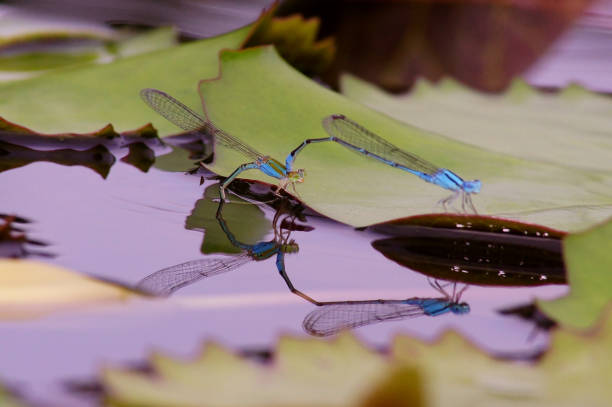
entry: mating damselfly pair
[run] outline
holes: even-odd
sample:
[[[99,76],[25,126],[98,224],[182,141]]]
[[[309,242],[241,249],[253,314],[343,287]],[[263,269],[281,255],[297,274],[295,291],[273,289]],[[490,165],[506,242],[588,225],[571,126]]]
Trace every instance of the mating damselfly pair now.
[[[242,154],[250,161],[241,165],[228,176],[220,187],[221,200],[227,201],[225,190],[232,181],[243,171],[257,169],[270,176],[280,180],[276,190],[285,189],[290,185],[297,194],[295,184],[304,182],[305,171],[301,169],[294,170],[293,165],[298,155],[308,144],[332,141],[356,153],[413,174],[428,182],[453,192],[450,196],[439,201],[445,210],[449,204],[461,196],[461,207],[466,212],[466,207],[476,213],[470,194],[479,193],[481,186],[480,180],[466,181],[450,170],[439,167],[413,154],[399,148],[343,115],[335,114],[325,117],[321,123],[328,134],[327,137],[307,139],[289,153],[284,164],[269,156],[262,154],[240,140],[215,126],[208,118],[204,118],[176,99],[160,90],[152,89],[145,89],[140,92],[143,100],[154,110],[177,126],[188,132],[198,132],[208,135],[213,135],[217,143]]]
[[[354,300],[334,301],[319,301],[295,287],[292,283],[285,265],[285,255],[299,253],[299,247],[295,240],[291,238],[292,231],[311,231],[312,227],[296,223],[297,218],[302,220],[301,208],[293,207],[286,198],[281,200],[272,222],[274,236],[272,240],[248,244],[240,241],[231,231],[222,214],[224,202],[220,201],[216,216],[218,223],[232,245],[240,249],[242,253],[231,255],[212,255],[167,267],[148,275],[137,284],[138,290],[151,295],[165,297],[185,287],[204,279],[235,270],[249,262],[260,262],[274,257],[277,271],[291,292],[318,307],[305,317],[302,324],[305,331],[315,336],[326,336],[333,335],[343,330],[356,328],[381,322],[401,320],[420,317],[436,317],[448,314],[462,315],[470,312],[470,305],[460,300],[468,285],[458,288],[456,283],[451,282],[441,283],[437,280],[428,280],[430,286],[442,296],[434,297],[414,297],[402,299]]]

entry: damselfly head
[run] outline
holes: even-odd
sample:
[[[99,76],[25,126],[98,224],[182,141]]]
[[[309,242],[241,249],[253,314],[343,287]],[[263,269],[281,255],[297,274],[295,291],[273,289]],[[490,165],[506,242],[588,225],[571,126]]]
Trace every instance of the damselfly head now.
[[[302,183],[304,182],[305,170],[303,169],[299,169],[294,171],[290,171],[287,175],[287,176],[292,183]]]
[[[464,181],[463,185],[463,189],[467,194],[478,193],[479,193],[481,188],[482,184],[480,180],[474,180],[470,181]]]
[[[451,312],[455,314],[461,315],[462,314],[466,314],[470,312],[470,307],[468,303],[463,302],[461,303],[453,303],[450,307]]]
[[[285,253],[295,253],[299,252],[299,245],[292,239],[286,244],[282,245],[282,251]]]

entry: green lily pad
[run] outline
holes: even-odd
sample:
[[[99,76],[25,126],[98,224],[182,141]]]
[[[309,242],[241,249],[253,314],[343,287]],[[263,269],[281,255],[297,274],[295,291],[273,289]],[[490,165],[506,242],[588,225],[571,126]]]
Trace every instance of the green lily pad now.
[[[612,220],[605,223],[585,232],[567,236],[563,242],[563,254],[567,269],[570,288],[570,293],[562,298],[550,301],[539,301],[537,306],[559,323],[579,329],[584,329],[592,326],[600,317],[603,310],[612,300]]]
[[[177,33],[168,26],[139,33],[121,29],[115,30],[99,24],[68,19],[59,20],[47,17],[43,18],[34,15],[9,12],[0,17],[0,81],[8,81],[21,80],[48,72],[55,69],[92,63],[109,63],[119,58],[163,49],[177,44]]]
[[[161,135],[176,133],[177,129],[150,109],[140,100],[139,91],[144,88],[151,87],[162,89],[178,97],[194,109],[200,110],[200,102],[197,92],[197,83],[201,78],[214,76],[218,69],[217,53],[224,48],[238,48],[248,32],[248,27],[221,36],[122,59],[109,64],[68,68],[18,82],[0,84],[0,115],[6,120],[41,133],[82,133],[105,127],[109,122],[119,131],[136,129],[151,121]]]
[[[0,18],[0,48],[5,48],[20,44],[36,42],[45,42],[63,40],[86,40],[109,41],[119,39],[116,32],[102,24],[86,23],[64,19],[60,20],[47,17],[44,18],[26,14],[17,14],[13,12],[8,12]]]
[[[108,367],[102,374],[102,383],[108,392],[107,401],[114,406],[327,406],[351,407],[390,406],[525,406],[534,407],[607,406],[612,395],[608,380],[612,372],[612,319],[608,321],[593,335],[582,335],[562,330],[553,331],[549,350],[537,361],[530,364],[499,360],[487,355],[463,337],[451,330],[431,344],[406,336],[397,336],[388,354],[382,355],[366,348],[347,333],[332,342],[282,337],[269,365],[256,364],[235,355],[216,344],[209,344],[195,360],[179,360],[156,352],[148,359],[154,374]]]
[[[178,42],[178,32],[172,27],[163,27],[151,30],[140,34],[131,36],[124,40],[111,44],[108,48],[118,57],[126,57],[160,50],[176,46]]]
[[[392,359],[401,364],[407,363],[419,367],[425,384],[425,396],[429,406],[494,406],[567,407],[579,405],[606,406],[612,396],[608,378],[612,375],[612,318],[608,320],[595,335],[579,335],[561,329],[553,333],[548,350],[536,364],[519,364],[497,360],[483,353],[467,340],[454,332],[448,332],[431,345],[403,335],[397,338],[392,348]]]
[[[50,69],[54,69],[71,65],[93,62],[99,58],[99,54],[91,52],[77,54],[65,53],[57,53],[38,52],[0,57],[0,71],[34,71]]]
[[[210,345],[193,361],[182,361],[160,354],[155,354],[149,359],[159,377],[153,378],[140,373],[108,368],[103,374],[103,383],[108,390],[110,405],[131,406],[136,405],[159,406],[335,406],[358,406],[365,400],[384,399],[377,391],[379,382],[389,389],[388,375],[393,371],[383,357],[367,349],[353,338],[347,335],[332,343],[286,338],[281,339],[274,365],[269,368],[251,364],[217,345]],[[403,394],[414,393],[407,398],[411,406],[419,407],[420,386],[418,380],[412,387],[410,383],[404,383]],[[409,376],[418,379],[417,373]]]
[[[121,132],[137,128],[151,121],[161,136],[177,133],[178,129],[150,109],[140,100],[139,91],[144,88],[156,88],[167,92],[178,98],[196,111],[201,111],[201,103],[197,93],[197,84],[200,79],[214,76],[218,71],[218,52],[223,48],[237,49],[246,44],[250,46],[268,42],[279,42],[282,49],[306,70],[315,71],[328,63],[333,53],[333,44],[329,41],[313,41],[319,24],[315,19],[305,20],[299,18],[283,19],[271,18],[272,8],[251,25],[220,36],[164,49],[158,49],[170,46],[175,42],[175,32],[169,28],[161,28],[133,37],[108,43],[106,51],[110,58],[124,57],[107,64],[70,67],[18,82],[0,83],[0,114],[5,120],[40,133],[82,133],[111,124]],[[279,32],[286,32],[289,38],[279,37]],[[296,43],[300,44],[299,48],[291,47]],[[31,37],[25,36],[22,41],[27,41]],[[126,58],[135,53],[141,54]]]
[[[218,253],[239,253],[243,250],[233,245],[216,218],[216,214],[219,203],[212,200],[219,198],[219,184],[214,184],[207,187],[203,198],[197,201],[191,213],[187,218],[185,225],[186,229],[204,231],[204,239],[200,251],[205,254]],[[256,205],[250,203],[232,194],[230,203],[224,204],[222,214],[224,220],[230,232],[237,241],[246,244],[254,244],[264,240],[266,234],[272,230],[272,224],[265,216],[263,211]]]
[[[474,197],[475,206],[484,214],[501,216],[561,229],[577,230],[602,220],[612,214],[612,172],[592,171],[519,158],[473,146],[411,126],[404,125],[364,106],[332,92],[309,80],[286,64],[270,46],[240,51],[221,52],[221,71],[218,79],[201,82],[200,88],[209,116],[216,125],[262,152],[280,160],[306,139],[326,136],[320,121],[329,114],[344,114],[393,143],[442,167],[451,169],[466,179],[480,178],[483,183],[482,192]],[[353,226],[364,226],[406,216],[439,210],[434,204],[449,193],[414,176],[351,152],[335,143],[321,143],[308,146],[298,157],[295,168],[306,168],[305,182],[297,187],[303,201],[318,212]],[[219,174],[228,175],[246,160],[237,153],[218,148],[211,169]],[[270,181],[268,177],[256,171],[243,173],[245,177]]]
[[[5,76],[16,75],[37,71],[43,71],[92,62],[107,63],[119,58],[155,51],[171,47],[177,45],[177,33],[172,27],[163,27],[139,34],[119,36],[117,41],[108,42],[103,45],[94,43],[77,46],[69,42],[62,47],[52,41],[49,45],[43,42],[35,51],[25,51],[21,52],[13,51],[4,56],[0,51],[0,79]],[[33,41],[42,41],[46,38],[34,36]],[[55,39],[53,34],[46,41]],[[75,38],[67,38],[73,41]]]
[[[403,95],[391,95],[372,85],[353,76],[345,75],[342,79],[342,94],[353,100],[363,104],[405,123],[435,132],[465,143],[479,146],[487,150],[525,159],[546,162],[561,166],[573,167],[580,170],[612,171],[612,138],[606,136],[612,127],[612,100],[607,96],[597,94],[574,85],[558,93],[545,93],[537,91],[521,80],[515,80],[506,92],[496,95],[487,94],[474,91],[451,79],[446,79],[436,84],[423,80],[418,81],[411,92]]]

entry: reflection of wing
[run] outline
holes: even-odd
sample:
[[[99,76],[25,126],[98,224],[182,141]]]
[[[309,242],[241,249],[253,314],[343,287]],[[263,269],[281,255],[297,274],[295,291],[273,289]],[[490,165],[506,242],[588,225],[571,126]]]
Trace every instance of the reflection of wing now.
[[[246,254],[234,256],[207,258],[191,261],[172,266],[158,271],[144,278],[137,284],[137,288],[148,293],[159,296],[167,296],[179,289],[189,285],[203,278],[229,271],[239,267],[250,260],[250,257]]]
[[[348,304],[339,304],[323,305],[310,313],[306,316],[303,322],[304,329],[309,333],[316,336],[327,336],[335,334],[344,329],[349,329],[389,320],[396,320],[424,315],[422,308],[418,305],[411,304],[407,304],[401,301],[395,301],[393,302],[363,302]]]

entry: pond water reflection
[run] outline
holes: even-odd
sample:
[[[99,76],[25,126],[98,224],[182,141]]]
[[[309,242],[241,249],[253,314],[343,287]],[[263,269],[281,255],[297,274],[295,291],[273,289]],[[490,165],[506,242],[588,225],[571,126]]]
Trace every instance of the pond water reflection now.
[[[34,393],[61,395],[57,380],[94,375],[100,363],[139,359],[153,348],[191,355],[204,340],[216,340],[237,349],[270,348],[281,333],[305,335],[302,325],[312,333],[321,334],[311,322],[314,315],[323,315],[327,309],[353,316],[340,321],[337,326],[362,326],[356,333],[372,345],[386,345],[394,333],[403,332],[431,339],[447,328],[455,328],[492,353],[534,353],[546,344],[546,334],[531,339],[533,323],[499,313],[500,309],[531,302],[534,297],[553,297],[565,291],[565,287],[492,287],[472,286],[463,294],[469,304],[470,313],[439,312],[437,318],[404,318],[423,314],[446,297],[447,305],[459,300],[436,294],[427,277],[386,259],[371,244],[397,238],[380,228],[358,231],[312,213],[307,208],[279,207],[280,202],[265,184],[237,182],[234,191],[270,203],[256,205],[231,197],[234,202],[224,205],[222,216],[217,218],[216,186],[212,174],[204,173],[208,180],[200,187],[200,174],[190,175],[162,171],[154,167],[145,172],[119,158],[132,152],[127,146],[110,149],[117,158],[105,179],[88,167],[70,167],[39,161],[0,173],[0,189],[7,192],[0,203],[0,211],[30,219],[32,223],[20,225],[31,240],[48,242],[46,250],[57,256],[47,261],[134,287],[153,271],[194,259],[201,265],[224,256],[241,269],[189,285],[193,274],[178,283],[183,288],[170,298],[136,300],[126,304],[59,314],[40,320],[1,323],[0,330],[4,352],[0,372],[11,372],[13,380],[32,386]],[[279,278],[279,270],[285,270],[293,285],[316,301],[358,301],[354,303],[316,306],[290,293],[283,278]],[[393,299],[404,304],[382,303],[371,299]],[[334,333],[337,328],[328,326],[326,333]],[[255,261],[271,257],[277,261]],[[285,256],[299,247],[299,253]],[[383,320],[385,324],[369,324]]]
[[[33,398],[60,405],[83,405],[63,390],[63,380],[96,377],[101,365],[143,360],[153,348],[177,355],[194,355],[204,341],[214,340],[237,350],[270,350],[280,334],[302,335],[335,333],[339,327],[361,327],[354,332],[363,340],[375,346],[387,346],[392,335],[400,332],[431,340],[446,329],[456,329],[484,349],[498,355],[531,355],[546,346],[547,334],[534,335],[534,330],[552,325],[528,305],[535,298],[553,298],[567,291],[558,239],[516,239],[494,234],[462,234],[457,230],[425,230],[422,224],[394,231],[380,227],[358,231],[304,210],[301,229],[293,227],[282,245],[299,244],[299,253],[283,257],[285,269],[295,287],[319,301],[353,301],[318,306],[290,293],[272,261],[251,261],[260,248],[257,242],[268,242],[273,258],[278,258],[279,233],[273,225],[277,208],[266,205],[234,204],[225,206],[223,216],[232,239],[217,220],[213,181],[201,186],[199,170],[194,177],[171,171],[184,170],[183,162],[211,159],[211,142],[184,137],[175,139],[176,150],[159,158],[168,148],[152,143],[115,141],[65,145],[48,140],[44,143],[21,145],[22,138],[0,133],[0,257],[46,256],[43,260],[135,287],[145,276],[171,265],[223,256],[244,259],[239,269],[184,286],[169,298],[143,298],[123,304],[56,314],[40,320],[0,321],[1,346],[0,379]],[[540,85],[560,86],[576,80],[593,89],[611,91],[612,87],[608,71],[611,29],[594,29],[584,23],[567,32],[545,57],[525,74],[527,79]],[[440,312],[434,319],[424,316],[427,304],[443,304],[469,303],[469,313]],[[262,202],[275,198],[265,184],[238,182],[235,187],[242,195],[250,189]],[[427,277],[462,281],[452,296],[453,285],[443,287],[447,294],[437,293]],[[213,29],[194,13],[192,29]],[[252,21],[260,7],[245,2],[245,8],[254,10],[243,21]],[[491,269],[473,262],[474,258],[490,259]],[[500,246],[512,245],[512,251],[499,251]],[[54,1],[48,9],[59,10]],[[173,19],[163,12],[164,21]],[[215,175],[203,173],[208,180]]]

